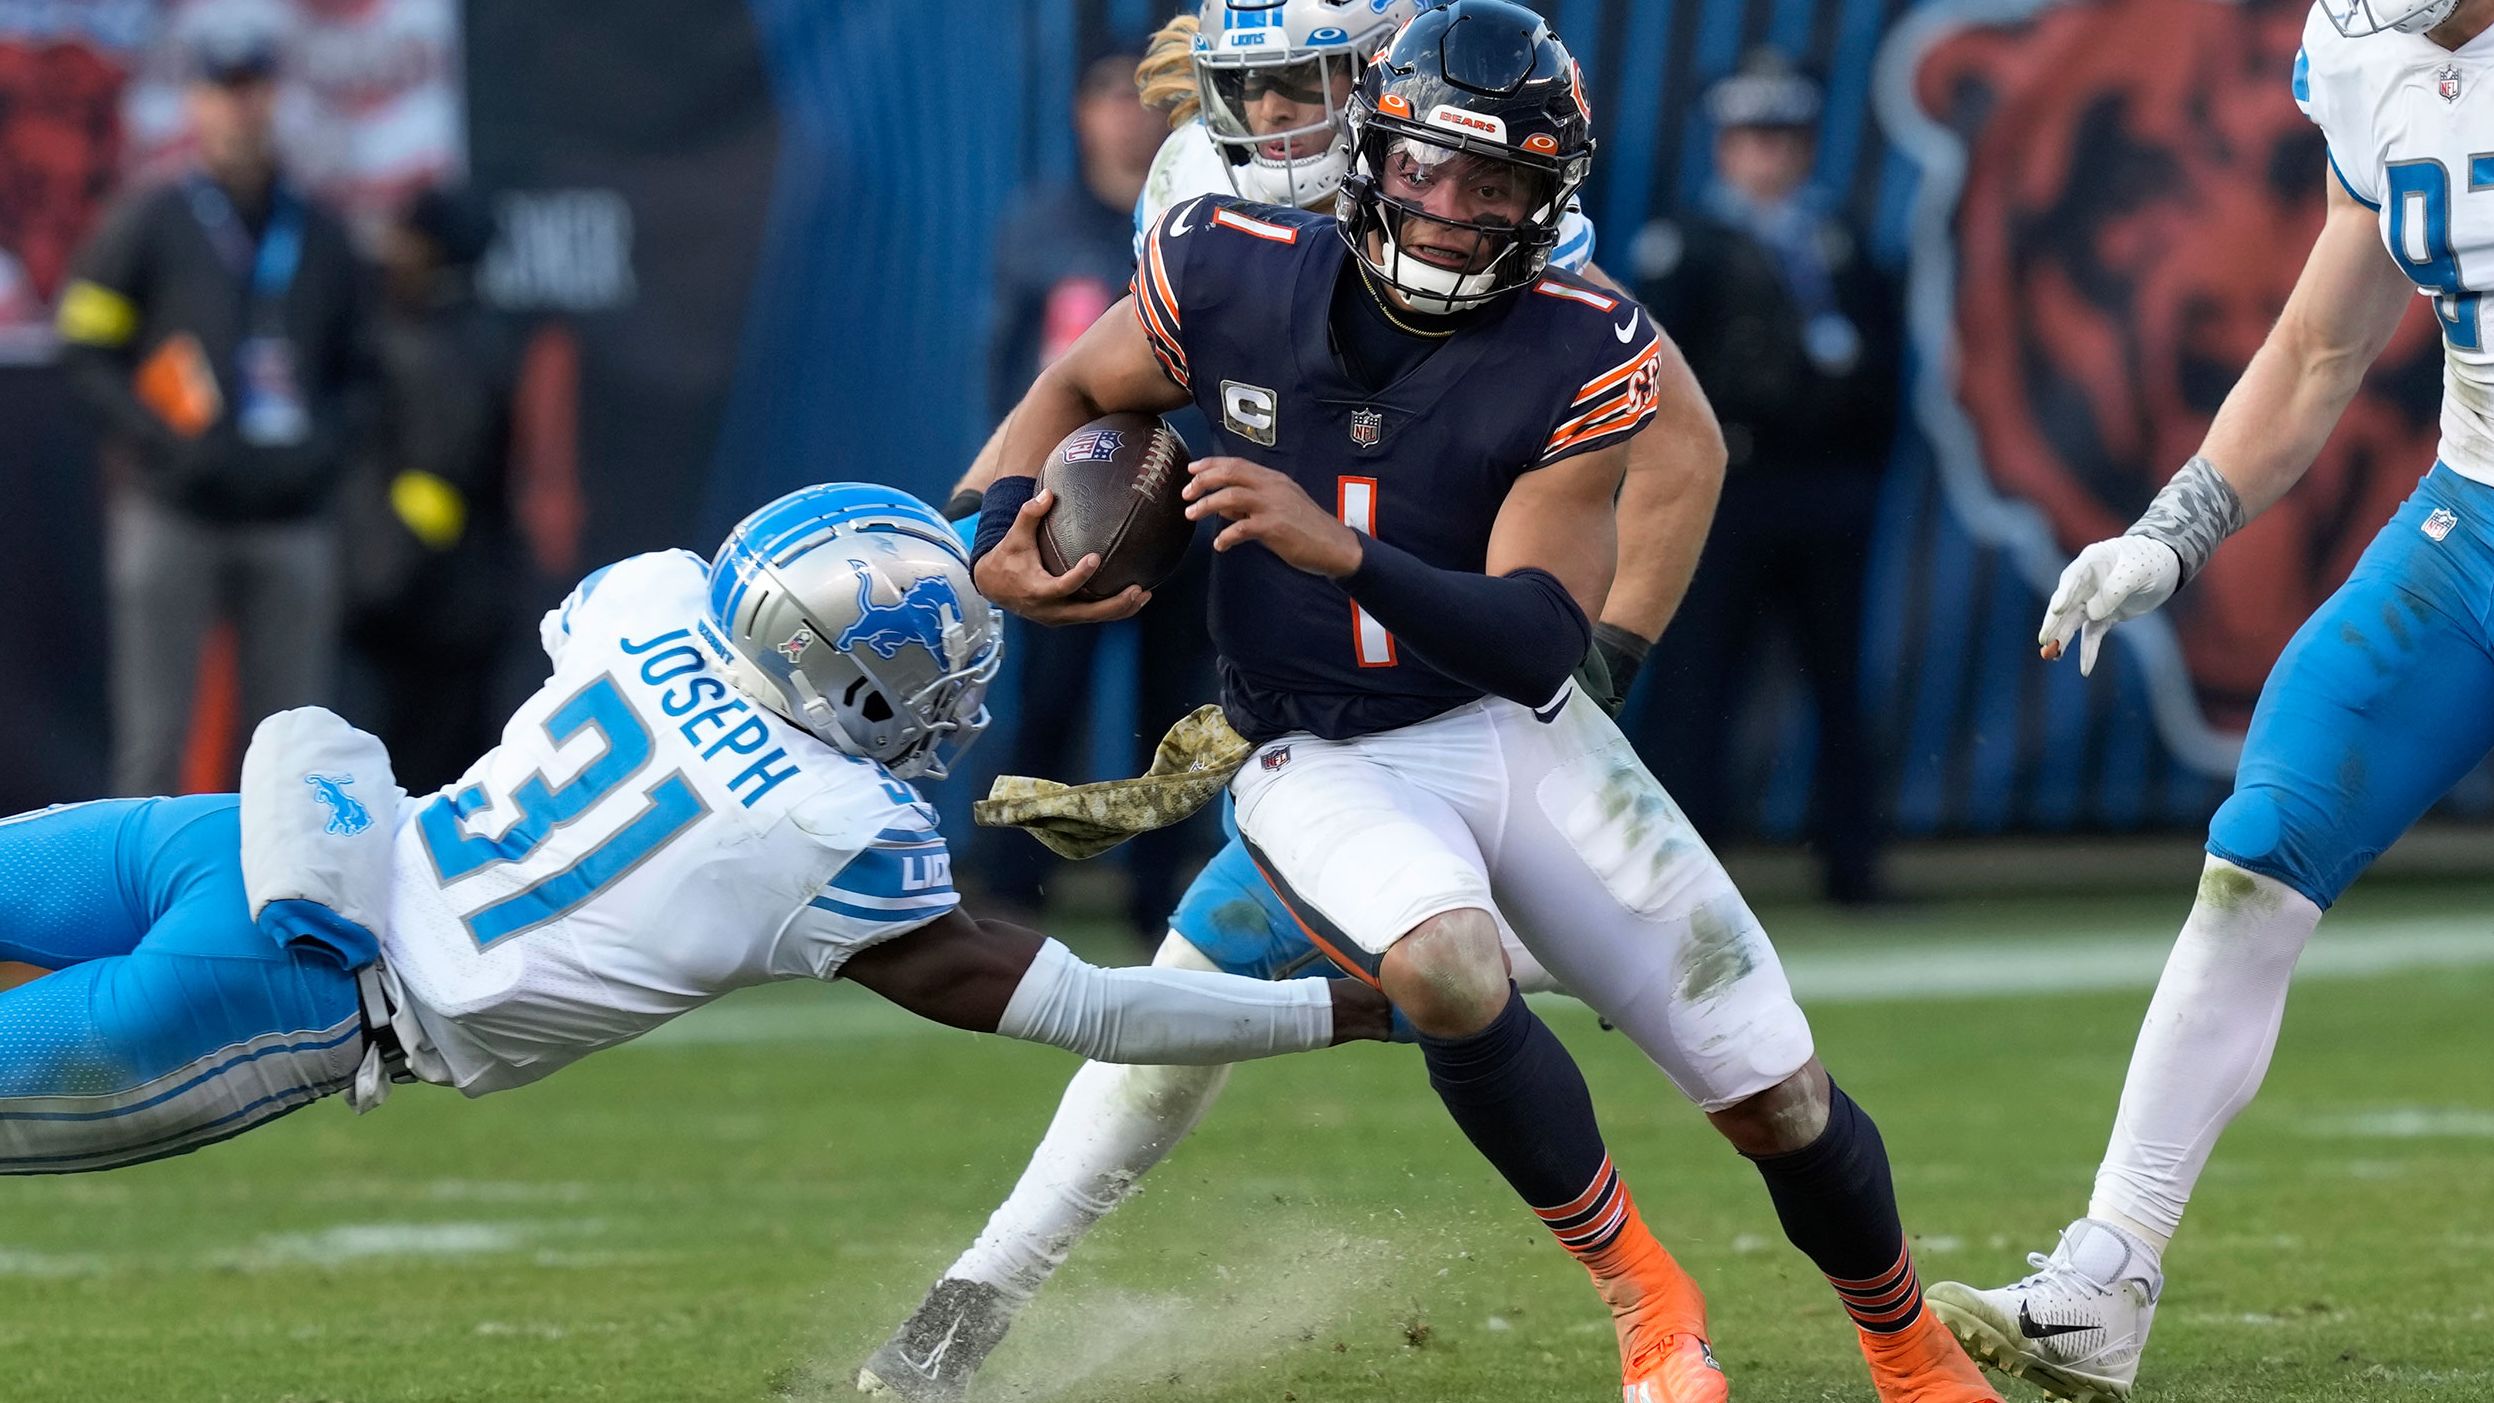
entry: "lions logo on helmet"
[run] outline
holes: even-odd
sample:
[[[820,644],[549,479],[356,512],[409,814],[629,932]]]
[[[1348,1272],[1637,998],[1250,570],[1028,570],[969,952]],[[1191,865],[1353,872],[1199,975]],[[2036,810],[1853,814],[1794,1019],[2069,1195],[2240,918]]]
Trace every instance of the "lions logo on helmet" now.
[[[834,643],[835,648],[870,647],[881,658],[892,659],[902,647],[914,643],[928,650],[942,666],[949,653],[949,637],[960,632],[961,606],[950,582],[942,575],[921,576],[909,583],[896,604],[883,605],[873,600],[873,573],[864,561],[851,559],[849,563],[857,572],[856,618]]]
[[[989,721],[983,698],[1002,658],[996,613],[971,584],[970,563],[949,523],[921,501],[872,484],[832,484],[801,489],[758,510],[732,532],[712,564],[707,608],[698,631],[742,690],[837,749],[880,762],[900,778],[940,778]]]

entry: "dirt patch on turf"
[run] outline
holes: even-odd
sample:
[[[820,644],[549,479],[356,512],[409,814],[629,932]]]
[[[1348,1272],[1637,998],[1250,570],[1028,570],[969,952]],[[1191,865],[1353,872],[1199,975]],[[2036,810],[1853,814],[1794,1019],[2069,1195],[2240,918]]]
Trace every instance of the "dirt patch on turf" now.
[[[1019,1320],[972,1388],[977,1403],[1065,1403],[1116,1397],[1141,1387],[1183,1388],[1192,1382],[1231,1377],[1298,1350],[1321,1349],[1342,1334],[1346,1319],[1374,1314],[1382,1302],[1402,1311],[1399,1327],[1417,1348],[1430,1328],[1407,1308],[1396,1280],[1410,1264],[1385,1240],[1338,1233],[1289,1236],[1262,1243],[1257,1251],[1206,1264],[1197,1284],[1168,1292],[1089,1284],[1078,1271],[1049,1287]],[[822,1359],[778,1381],[778,1396],[799,1403],[854,1399],[855,1360]]]

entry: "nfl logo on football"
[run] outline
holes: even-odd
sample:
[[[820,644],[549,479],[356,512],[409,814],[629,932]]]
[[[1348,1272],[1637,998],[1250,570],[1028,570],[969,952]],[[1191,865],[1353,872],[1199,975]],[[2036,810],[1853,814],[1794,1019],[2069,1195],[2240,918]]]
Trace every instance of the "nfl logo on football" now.
[[[1349,437],[1355,446],[1362,449],[1373,448],[1380,442],[1382,427],[1382,413],[1369,409],[1354,410],[1350,418]]]
[[[1065,443],[1062,453],[1063,461],[1068,463],[1111,462],[1122,449],[1123,432],[1118,430],[1097,429],[1079,434]]]

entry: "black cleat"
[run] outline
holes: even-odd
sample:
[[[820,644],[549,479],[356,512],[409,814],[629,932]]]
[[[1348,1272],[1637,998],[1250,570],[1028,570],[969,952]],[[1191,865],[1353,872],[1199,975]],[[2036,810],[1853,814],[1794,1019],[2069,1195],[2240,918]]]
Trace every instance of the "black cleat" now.
[[[861,1366],[855,1383],[861,1393],[902,1399],[909,1403],[958,1403],[967,1397],[970,1381],[1009,1327],[1012,1318],[998,1289],[985,1283],[949,1278],[938,1281],[918,1308]]]

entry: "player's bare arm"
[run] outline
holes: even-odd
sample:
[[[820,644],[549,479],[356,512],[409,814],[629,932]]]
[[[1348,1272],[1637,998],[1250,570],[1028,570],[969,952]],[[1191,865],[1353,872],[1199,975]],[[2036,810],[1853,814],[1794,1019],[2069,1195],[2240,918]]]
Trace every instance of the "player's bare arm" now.
[[[1009,412],[983,443],[972,463],[955,485],[950,496],[950,501],[959,502],[966,495],[980,497],[1000,473],[1004,440],[1013,418]]]
[[[2308,470],[2370,367],[2395,331],[2417,291],[2382,245],[2376,213],[2354,200],[2335,178],[2324,173],[2328,197],[2325,223],[2276,325],[2221,405],[2200,451],[2238,494],[2248,519],[2281,498]]]
[[[1612,668],[1615,693],[1624,693],[1634,666],[1669,624],[1691,583],[1721,490],[1727,454],[1717,419],[1677,347],[1665,337],[1657,364],[1657,403],[1653,419],[1627,444],[1625,474],[1615,507],[1619,545],[1616,576],[1599,618],[1596,635]]]
[[[1034,477],[1032,469],[1054,446],[1085,423],[1114,412],[1162,413],[1187,403],[1187,393],[1170,379],[1153,354],[1130,296],[1111,307],[1064,355],[1044,369],[973,466],[971,481],[986,473],[981,490],[1003,479]],[[1086,556],[1062,575],[1050,573],[1040,559],[1037,526],[1053,502],[1044,489],[1023,503],[1009,531],[978,559],[974,580],[985,596],[1019,616],[1047,625],[1108,622],[1133,615],[1148,599],[1148,592],[1133,587],[1110,599],[1085,603],[1070,597],[1100,566],[1096,555]]]
[[[2090,673],[2107,629],[2155,609],[2195,575],[2223,540],[2290,490],[2313,462],[2416,292],[2381,242],[2376,215],[2325,173],[2327,209],[2324,225],[2276,325],[2221,405],[2202,446],[2125,535],[2090,545],[2063,571],[2038,634],[2043,657],[2056,660],[2073,636],[2081,636],[2081,671]]]
[[[1034,979],[1034,969],[1049,952],[1049,941],[1038,932],[1004,922],[974,919],[957,908],[918,930],[859,952],[842,967],[841,976],[919,1016],[967,1031],[1028,1033],[1015,1002],[1033,1003],[1039,983],[1055,976],[1044,967]],[[1386,1039],[1391,1033],[1389,1008],[1382,996],[1361,982],[1348,978],[1332,980],[1332,1043]],[[1091,975],[1115,981],[1121,971],[1095,970]],[[1099,1048],[1085,1047],[1086,1054],[1097,1056]]]

